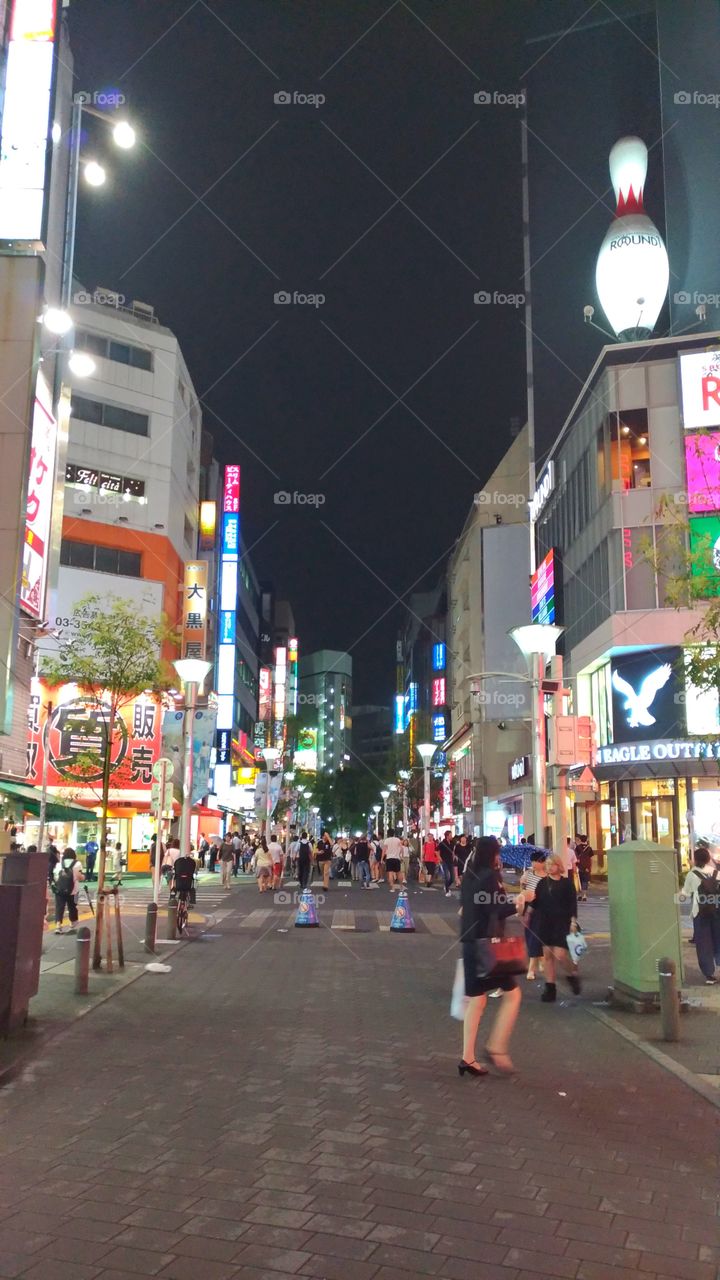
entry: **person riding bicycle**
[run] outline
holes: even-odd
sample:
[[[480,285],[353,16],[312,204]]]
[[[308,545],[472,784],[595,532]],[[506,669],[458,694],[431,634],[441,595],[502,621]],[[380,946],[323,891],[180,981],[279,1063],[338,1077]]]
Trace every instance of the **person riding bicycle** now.
[[[178,895],[182,893],[191,896],[197,869],[197,862],[191,855],[176,857],[173,867],[173,873],[172,888]]]

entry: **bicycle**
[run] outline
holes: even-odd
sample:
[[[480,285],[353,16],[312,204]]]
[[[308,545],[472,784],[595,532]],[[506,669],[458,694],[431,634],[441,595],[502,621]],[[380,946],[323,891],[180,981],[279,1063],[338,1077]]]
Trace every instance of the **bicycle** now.
[[[178,893],[176,920],[177,932],[181,936],[188,922],[188,904],[189,890],[185,889],[180,889]]]

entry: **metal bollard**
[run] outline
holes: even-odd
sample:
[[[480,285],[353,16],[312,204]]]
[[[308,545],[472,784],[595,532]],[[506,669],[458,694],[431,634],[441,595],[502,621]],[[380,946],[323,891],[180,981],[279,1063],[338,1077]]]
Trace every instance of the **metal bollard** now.
[[[177,901],[170,901],[168,904],[167,931],[167,937],[169,941],[175,941],[177,936]]]
[[[666,957],[658,961],[660,1007],[663,1041],[674,1042],[680,1040],[680,1007],[676,976],[676,966],[674,961]]]
[[[147,907],[145,928],[144,949],[146,953],[155,954],[156,946],[158,905],[152,901]]]
[[[88,926],[82,926],[77,930],[75,957],[75,984],[74,989],[76,995],[88,995],[90,953],[91,943],[91,932]]]

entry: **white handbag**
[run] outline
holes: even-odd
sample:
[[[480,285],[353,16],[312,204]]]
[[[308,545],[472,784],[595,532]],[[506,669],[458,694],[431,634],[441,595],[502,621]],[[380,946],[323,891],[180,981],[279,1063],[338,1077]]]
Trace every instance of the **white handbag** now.
[[[457,960],[451,999],[450,1014],[453,1019],[460,1021],[464,1020],[465,1012],[467,1007],[468,999],[465,993],[465,982],[464,965],[462,959]]]

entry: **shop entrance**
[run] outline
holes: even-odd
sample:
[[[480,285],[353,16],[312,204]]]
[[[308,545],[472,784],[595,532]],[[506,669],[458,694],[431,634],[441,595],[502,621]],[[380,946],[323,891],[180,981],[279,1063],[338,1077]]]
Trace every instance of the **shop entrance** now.
[[[649,841],[664,847],[675,848],[675,804],[674,797],[653,795],[655,796],[635,796],[631,798],[632,810],[632,829],[636,838]]]

